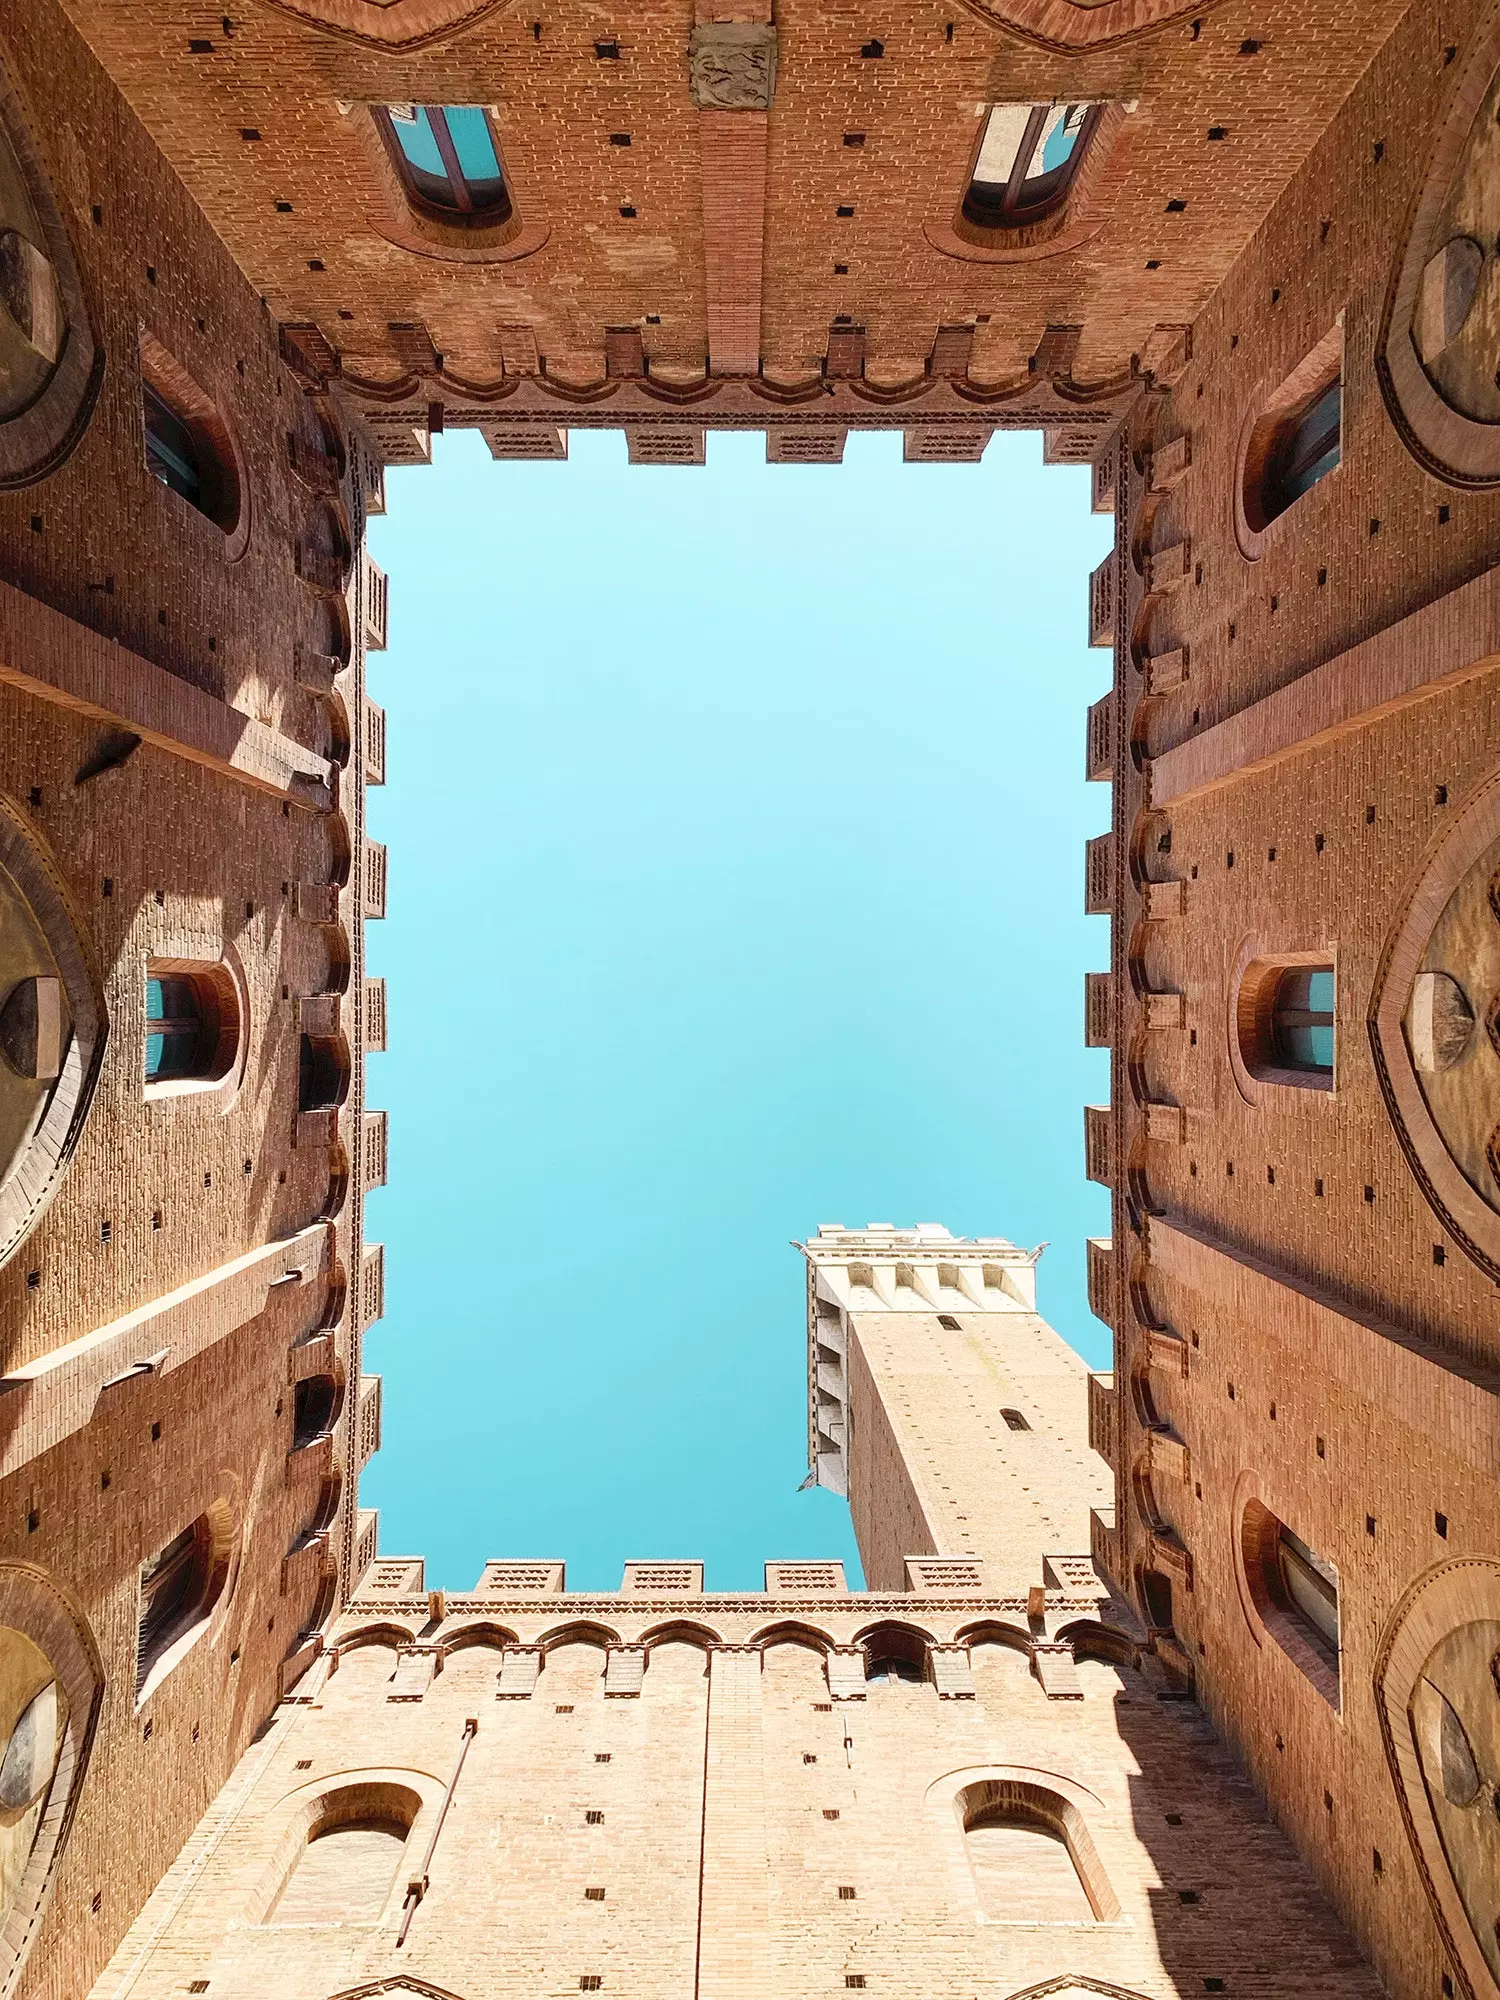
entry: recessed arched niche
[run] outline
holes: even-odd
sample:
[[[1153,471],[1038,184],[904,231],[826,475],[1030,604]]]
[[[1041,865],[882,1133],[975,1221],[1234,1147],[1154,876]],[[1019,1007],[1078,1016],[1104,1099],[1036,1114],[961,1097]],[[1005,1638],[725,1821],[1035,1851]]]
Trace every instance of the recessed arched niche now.
[[[1500,484],[1500,387],[1494,364],[1500,345],[1500,79],[1500,18],[1491,12],[1489,27],[1454,73],[1388,301],[1377,352],[1378,373],[1391,415],[1409,448],[1436,475],[1460,486]]]
[[[66,229],[51,188],[30,117],[0,52],[0,488],[28,484],[54,470],[79,439],[92,408],[101,370]]]
[[[1448,1946],[1463,1967],[1465,1988],[1472,1993],[1493,1992],[1500,1983],[1500,1709],[1495,1679],[1500,1667],[1500,1561],[1476,1557],[1451,1560],[1427,1572],[1408,1589],[1386,1631],[1376,1663],[1375,1687],[1384,1743],[1417,1863]]]
[[[1428,849],[1408,887],[1378,969],[1371,1011],[1371,1038],[1385,1101],[1418,1183],[1446,1229],[1490,1275],[1500,1279],[1500,773],[1499,769],[1461,805],[1450,828]]]
[[[0,1992],[10,1992],[40,1924],[86,1768],[103,1683],[97,1652],[80,1614],[54,1585],[30,1566],[0,1565]]]
[[[107,1034],[102,992],[83,929],[60,871],[17,807],[0,796],[0,1263],[16,1251],[56,1190],[87,1116]]]

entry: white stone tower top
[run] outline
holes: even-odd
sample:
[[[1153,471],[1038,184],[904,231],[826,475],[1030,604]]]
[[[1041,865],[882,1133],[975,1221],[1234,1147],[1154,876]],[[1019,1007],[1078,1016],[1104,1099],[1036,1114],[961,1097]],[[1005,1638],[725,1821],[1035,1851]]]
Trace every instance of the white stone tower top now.
[[[807,1260],[809,1464],[818,1484],[848,1497],[848,1321],[850,1312],[960,1314],[1036,1311],[1035,1267],[1045,1245],[1025,1252],[1003,1237],[955,1238],[943,1224],[921,1223],[909,1228],[873,1222],[858,1230],[827,1222],[799,1248]]]

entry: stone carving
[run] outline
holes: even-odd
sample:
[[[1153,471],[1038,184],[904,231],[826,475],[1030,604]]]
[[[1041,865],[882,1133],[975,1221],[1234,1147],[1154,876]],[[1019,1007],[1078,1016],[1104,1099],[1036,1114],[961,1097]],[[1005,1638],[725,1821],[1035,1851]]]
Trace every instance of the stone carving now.
[[[772,25],[756,23],[709,23],[694,28],[690,46],[690,79],[693,101],[699,108],[729,110],[769,110],[774,92],[778,33]]]

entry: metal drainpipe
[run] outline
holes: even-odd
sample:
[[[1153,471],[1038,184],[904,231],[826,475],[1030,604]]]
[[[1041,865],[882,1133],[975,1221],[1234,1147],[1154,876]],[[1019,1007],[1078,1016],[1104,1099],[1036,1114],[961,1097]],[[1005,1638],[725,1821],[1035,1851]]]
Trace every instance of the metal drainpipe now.
[[[409,1879],[396,1949],[404,1945],[416,1908],[425,1895],[429,1884],[431,1865],[469,1748],[478,1728],[477,1718],[469,1718],[465,1721],[463,1737],[454,1770],[445,1792],[420,1870],[416,1875]]]

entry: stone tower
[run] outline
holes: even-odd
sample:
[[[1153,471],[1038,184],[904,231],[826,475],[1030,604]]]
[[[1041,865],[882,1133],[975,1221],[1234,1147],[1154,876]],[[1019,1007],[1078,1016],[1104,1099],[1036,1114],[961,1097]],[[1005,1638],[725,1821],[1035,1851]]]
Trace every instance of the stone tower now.
[[[968,1562],[974,1581],[996,1591],[1020,1592],[1042,1581],[1046,1564],[1089,1559],[1092,1508],[1112,1502],[1110,1476],[1087,1446],[1087,1370],[1036,1311],[1036,1253],[1024,1253],[1003,1239],[956,1240],[941,1225],[903,1230],[875,1224],[861,1231],[825,1224],[807,1244],[810,1455],[820,1484],[848,1497],[869,1589],[901,1591],[922,1575],[925,1556]]]

